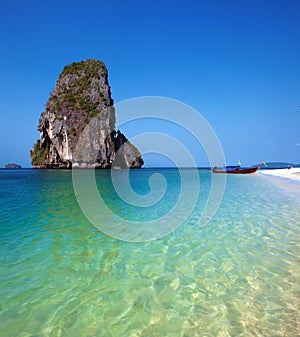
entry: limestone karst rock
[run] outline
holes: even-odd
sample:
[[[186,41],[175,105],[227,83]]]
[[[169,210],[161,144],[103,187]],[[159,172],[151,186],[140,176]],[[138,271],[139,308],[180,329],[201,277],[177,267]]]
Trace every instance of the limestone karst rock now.
[[[92,167],[99,168],[108,168],[112,167],[125,168],[139,168],[144,164],[140,153],[134,145],[129,142],[121,132],[115,130],[115,112],[108,82],[108,72],[103,62],[96,60],[87,60],[68,65],[64,68],[57,81],[55,89],[51,94],[39,122],[38,129],[40,133],[40,138],[31,151],[32,167],[37,168],[69,168],[73,167],[86,168]]]

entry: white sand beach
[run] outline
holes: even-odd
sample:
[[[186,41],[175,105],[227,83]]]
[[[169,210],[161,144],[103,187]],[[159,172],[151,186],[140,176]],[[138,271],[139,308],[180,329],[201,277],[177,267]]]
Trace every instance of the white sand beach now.
[[[293,168],[289,169],[278,169],[266,170],[262,169],[258,172],[261,174],[265,175],[269,175],[287,179],[295,180],[300,182],[300,168]]]

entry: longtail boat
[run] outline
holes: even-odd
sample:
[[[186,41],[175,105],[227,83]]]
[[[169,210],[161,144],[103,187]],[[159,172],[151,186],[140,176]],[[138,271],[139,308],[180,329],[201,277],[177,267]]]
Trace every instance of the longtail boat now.
[[[249,168],[240,168],[239,166],[233,167],[226,167],[222,169],[219,169],[216,167],[215,166],[212,170],[213,173],[232,174],[253,174],[257,172],[264,164],[264,162],[262,162],[262,163],[255,167]]]

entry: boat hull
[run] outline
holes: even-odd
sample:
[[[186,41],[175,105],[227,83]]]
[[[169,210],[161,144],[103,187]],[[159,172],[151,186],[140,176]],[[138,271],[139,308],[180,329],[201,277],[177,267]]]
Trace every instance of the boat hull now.
[[[222,174],[253,174],[257,172],[259,168],[260,167],[257,167],[253,168],[242,169],[230,170],[225,170],[214,168],[212,170],[213,173]]]

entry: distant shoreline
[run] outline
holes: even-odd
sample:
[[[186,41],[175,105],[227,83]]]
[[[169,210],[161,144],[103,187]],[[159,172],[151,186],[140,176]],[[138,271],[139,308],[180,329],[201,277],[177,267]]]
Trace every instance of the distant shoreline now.
[[[293,167],[295,168],[288,169],[284,168],[284,169],[265,168],[258,171],[258,174],[275,177],[287,179],[300,182],[300,167]],[[208,167],[159,167],[153,166],[155,167],[143,167],[138,170],[161,170],[165,169],[169,170],[188,169],[195,169],[200,170],[211,171],[212,168]],[[0,171],[17,170],[26,170],[45,171],[49,170],[54,171],[59,171],[63,170],[68,171],[72,171],[72,169],[64,168],[35,168],[31,167],[13,168],[8,168],[0,167]],[[74,168],[77,170],[89,170],[94,169],[98,171],[107,170],[111,170],[111,168],[107,169],[89,168],[79,168],[81,169]],[[133,169],[128,168],[129,171]],[[120,169],[123,170],[125,169]]]

